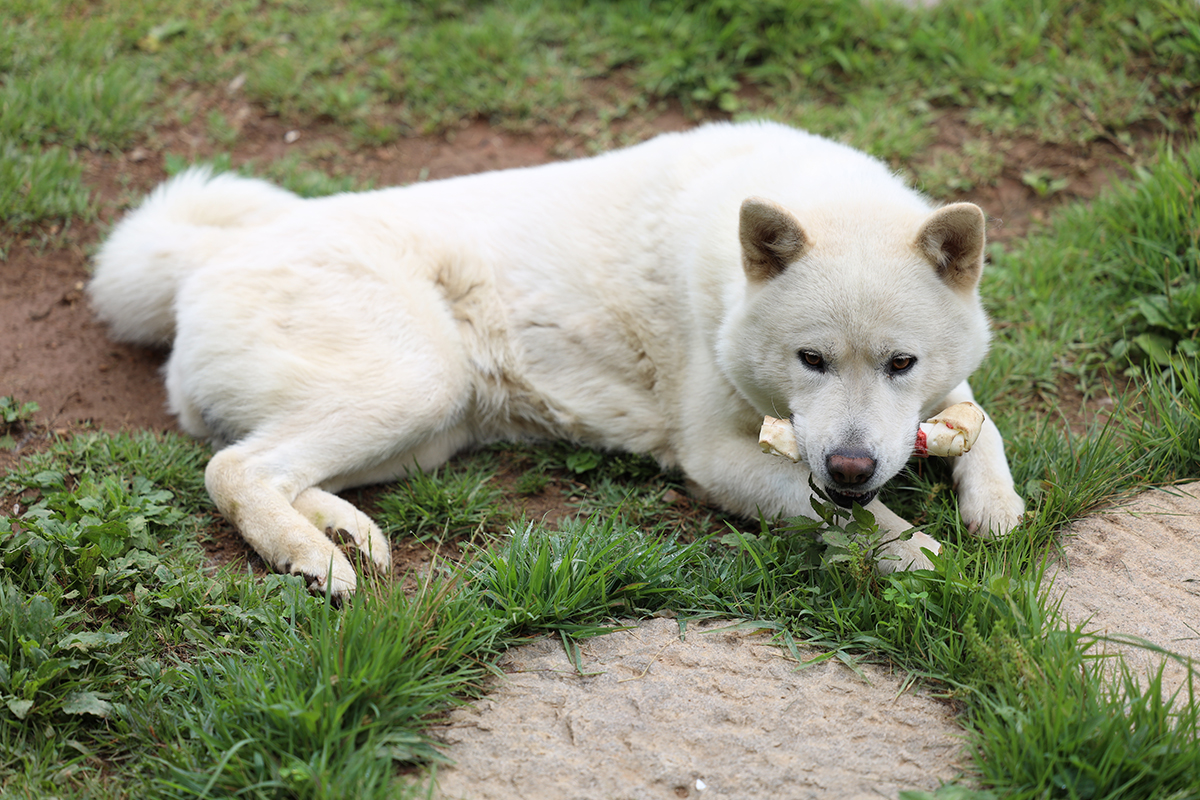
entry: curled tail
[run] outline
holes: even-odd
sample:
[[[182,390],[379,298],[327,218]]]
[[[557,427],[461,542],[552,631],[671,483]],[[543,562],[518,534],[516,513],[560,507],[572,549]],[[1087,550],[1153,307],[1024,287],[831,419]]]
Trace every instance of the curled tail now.
[[[94,275],[87,288],[98,317],[109,325],[114,339],[145,345],[167,344],[172,340],[175,328],[173,302],[180,282],[229,240],[232,229],[264,225],[301,200],[291,193],[260,180],[229,174],[213,175],[207,166],[187,170],[160,186],[116,226],[96,256]]]

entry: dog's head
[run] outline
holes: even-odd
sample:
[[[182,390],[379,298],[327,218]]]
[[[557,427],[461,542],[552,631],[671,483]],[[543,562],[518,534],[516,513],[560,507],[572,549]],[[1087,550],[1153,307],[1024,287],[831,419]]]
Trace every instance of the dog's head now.
[[[791,419],[802,456],[818,484],[842,505],[866,504],[911,457],[918,423],[981,363],[989,342],[988,323],[976,291],[983,268],[985,217],[977,206],[962,202],[925,214],[907,209],[879,209],[870,203],[795,214],[772,202],[752,197],[742,204],[739,230],[746,289],[724,321],[720,336],[720,360],[724,373],[759,412]]]

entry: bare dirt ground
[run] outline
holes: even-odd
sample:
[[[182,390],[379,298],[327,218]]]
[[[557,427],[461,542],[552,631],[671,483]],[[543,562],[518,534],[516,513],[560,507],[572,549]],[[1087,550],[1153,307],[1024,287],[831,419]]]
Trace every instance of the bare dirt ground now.
[[[760,635],[749,631],[691,631],[682,639],[676,621],[654,620],[631,631],[591,640],[581,650],[583,676],[555,640],[512,652],[488,699],[453,714],[439,731],[458,766],[440,775],[444,796],[485,798],[856,797],[894,796],[902,788],[930,788],[957,775],[964,763],[952,706],[906,688],[901,678],[879,667],[866,670],[869,683],[833,661],[800,672]],[[56,434],[93,429],[175,431],[158,373],[166,353],[112,343],[93,318],[84,296],[89,254],[121,211],[165,177],[164,158],[168,152],[198,160],[209,156],[201,130],[158,130],[148,144],[123,154],[86,156],[87,176],[101,207],[99,222],[6,237],[0,279],[0,392],[41,406],[15,452],[0,451],[0,471]],[[1076,622],[1091,615],[1095,626],[1144,636],[1172,649],[1200,656],[1196,628],[1200,615],[1200,484],[1152,494],[1135,506],[1078,524],[1065,540],[1065,557],[1056,587],[1065,592],[1064,606]],[[584,152],[584,143],[550,131],[516,135],[476,122],[448,136],[410,140],[336,159],[329,166],[387,185],[539,163]],[[989,213],[994,240],[1021,236],[1059,201],[1092,196],[1110,172],[1122,172],[1122,153],[1103,142],[1072,150],[1017,142],[1000,181],[969,196]],[[284,143],[287,130],[278,120],[224,98],[218,102],[240,127],[233,162],[276,160],[291,148],[320,147],[337,152],[342,144],[337,130],[303,130],[294,144]],[[1067,190],[1051,199],[1039,198],[1019,177],[1029,168],[1048,168],[1072,178]],[[232,529],[222,525],[205,544],[214,563],[252,557]],[[955,150],[968,131],[961,121],[946,116],[939,125],[935,150]],[[665,110],[632,133],[637,136],[696,124],[677,112]],[[398,569],[419,566],[429,555],[412,541],[395,544]],[[540,514],[569,514],[567,498],[553,491],[537,501]]]

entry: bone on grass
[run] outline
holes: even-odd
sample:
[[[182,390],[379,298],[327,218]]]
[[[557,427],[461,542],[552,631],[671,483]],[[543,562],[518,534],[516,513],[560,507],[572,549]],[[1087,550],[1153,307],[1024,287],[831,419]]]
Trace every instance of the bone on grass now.
[[[985,417],[983,411],[974,403],[964,402],[950,406],[925,422],[920,423],[914,445],[914,455],[921,457],[936,456],[959,456],[968,452],[980,433]],[[785,457],[794,462],[800,461],[799,450],[790,421],[766,416],[760,431],[759,444],[764,453]]]

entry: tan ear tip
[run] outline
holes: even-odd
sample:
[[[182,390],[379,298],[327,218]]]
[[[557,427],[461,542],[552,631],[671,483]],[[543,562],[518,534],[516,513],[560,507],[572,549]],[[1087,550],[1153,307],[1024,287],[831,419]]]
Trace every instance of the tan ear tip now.
[[[764,197],[752,195],[744,198],[739,209],[744,213],[752,211],[765,210],[777,211],[782,210],[778,204]]]

